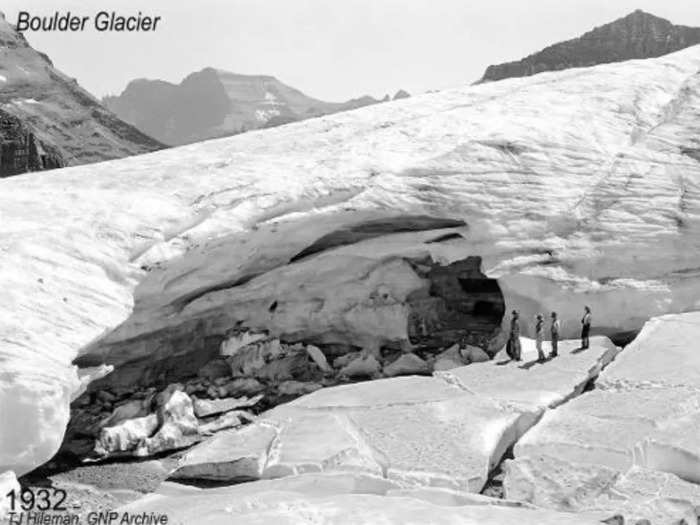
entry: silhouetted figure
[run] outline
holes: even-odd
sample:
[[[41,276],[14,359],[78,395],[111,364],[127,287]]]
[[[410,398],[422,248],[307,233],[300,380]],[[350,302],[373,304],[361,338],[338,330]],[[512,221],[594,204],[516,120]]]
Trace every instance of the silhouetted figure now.
[[[557,316],[557,312],[551,312],[551,349],[550,358],[555,358],[558,354],[558,345],[560,329],[560,322]]]
[[[590,309],[587,305],[585,307],[584,315],[581,321],[582,325],[581,338],[581,348],[588,349],[590,344],[589,339],[592,318]]]
[[[521,348],[519,336],[520,332],[519,323],[519,313],[513,309],[509,337],[506,348],[507,355],[513,360],[520,361],[521,359]]]
[[[542,347],[544,335],[544,322],[542,314],[537,314],[536,319],[535,333],[536,347],[538,354],[538,362],[544,362],[546,358]]]

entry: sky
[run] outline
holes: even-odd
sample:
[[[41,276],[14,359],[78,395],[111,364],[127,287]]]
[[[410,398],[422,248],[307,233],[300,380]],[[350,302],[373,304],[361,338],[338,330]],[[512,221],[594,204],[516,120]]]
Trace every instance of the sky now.
[[[209,66],[239,73],[272,75],[316,98],[335,102],[367,94],[378,97],[402,89],[415,93],[467,84],[479,79],[487,65],[518,59],[550,44],[573,37],[625,15],[639,8],[683,25],[700,26],[699,0],[294,0],[60,0],[5,0],[1,8],[9,22],[15,24],[20,9],[39,16],[51,16],[56,11],[92,17],[102,10],[129,16],[140,12],[162,18],[157,31],[146,33],[105,33],[89,27],[78,33],[28,32],[24,34],[33,47],[48,54],[56,66],[98,97],[120,93],[129,81],[138,78],[155,78],[179,83],[187,74]]]

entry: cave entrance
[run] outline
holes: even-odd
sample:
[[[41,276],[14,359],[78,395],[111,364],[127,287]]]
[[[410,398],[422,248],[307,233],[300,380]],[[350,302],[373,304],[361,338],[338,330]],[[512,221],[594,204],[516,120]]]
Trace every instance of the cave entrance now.
[[[502,318],[505,312],[505,307],[502,295],[497,280],[485,278],[457,278],[462,290],[470,300],[460,305],[464,309],[464,313],[472,316],[481,321],[490,323],[495,322],[500,324]]]
[[[436,349],[445,348],[455,343],[470,344],[487,349],[492,339],[498,335],[505,312],[505,301],[497,280],[489,278],[481,271],[481,257],[473,256],[444,266],[435,263],[421,264],[419,271],[430,283],[427,293],[417,294],[409,298],[411,313],[409,317],[409,338],[412,344],[425,348]]]

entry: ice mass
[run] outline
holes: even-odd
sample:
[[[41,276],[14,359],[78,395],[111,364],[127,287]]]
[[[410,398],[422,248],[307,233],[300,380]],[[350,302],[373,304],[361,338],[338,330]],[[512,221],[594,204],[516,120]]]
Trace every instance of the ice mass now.
[[[35,473],[59,464],[88,476],[97,468],[111,469],[117,485],[121,472],[159,477],[157,484],[131,498],[104,490],[121,514],[167,515],[176,523],[460,523],[491,524],[698,523],[700,506],[700,45],[661,56],[548,72],[422,94],[275,127],[119,159],[0,178],[0,464],[0,495],[29,483]]]

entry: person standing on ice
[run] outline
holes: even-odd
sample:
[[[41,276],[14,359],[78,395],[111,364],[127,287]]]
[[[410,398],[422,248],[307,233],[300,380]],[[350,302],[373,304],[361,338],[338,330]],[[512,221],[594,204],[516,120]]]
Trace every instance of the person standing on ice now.
[[[538,354],[538,362],[544,362],[546,359],[544,352],[542,348],[544,333],[544,322],[542,314],[537,314],[536,319],[535,333],[536,339],[536,346]]]
[[[581,321],[582,325],[581,340],[581,349],[588,349],[590,344],[589,339],[590,330],[592,318],[591,313],[591,309],[587,306],[585,306],[584,311],[584,315]]]
[[[512,315],[509,338],[507,343],[506,350],[507,355],[513,360],[517,361],[521,361],[521,349],[519,337],[520,332],[519,323],[519,315],[517,311],[513,309]]]
[[[550,358],[557,357],[558,353],[558,346],[560,327],[560,322],[556,312],[551,312],[551,349]]]

